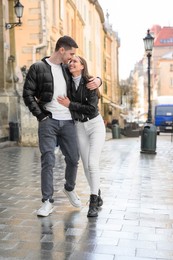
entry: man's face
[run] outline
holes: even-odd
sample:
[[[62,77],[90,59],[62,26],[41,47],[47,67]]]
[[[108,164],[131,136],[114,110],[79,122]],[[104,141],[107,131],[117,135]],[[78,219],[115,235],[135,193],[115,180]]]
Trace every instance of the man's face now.
[[[62,56],[62,63],[66,64],[72,59],[75,54],[76,50],[76,48],[72,48],[69,50],[65,50],[63,47],[61,52]]]

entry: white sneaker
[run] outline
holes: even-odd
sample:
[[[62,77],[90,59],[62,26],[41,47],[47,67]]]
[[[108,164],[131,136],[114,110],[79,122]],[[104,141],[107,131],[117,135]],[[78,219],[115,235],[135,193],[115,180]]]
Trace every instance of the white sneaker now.
[[[75,207],[80,208],[81,207],[81,203],[80,199],[74,190],[72,191],[67,191],[64,187],[63,192],[65,193],[69,200],[71,204]]]
[[[46,200],[43,204],[41,208],[37,211],[37,216],[41,216],[45,217],[52,213],[53,209],[53,207],[52,203],[49,202],[49,200]]]

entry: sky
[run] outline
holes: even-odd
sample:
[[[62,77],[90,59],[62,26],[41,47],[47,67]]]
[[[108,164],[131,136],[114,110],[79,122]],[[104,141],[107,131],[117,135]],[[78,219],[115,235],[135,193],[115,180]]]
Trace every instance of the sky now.
[[[144,47],[143,38],[145,38],[148,29],[149,29],[154,25],[159,25],[162,27],[169,26],[173,26],[173,0],[166,0],[162,1],[154,0],[98,0],[99,3],[103,10],[105,15],[108,9],[109,17],[109,22],[112,26],[113,30],[118,33],[118,37],[120,38],[119,59],[119,74],[120,80],[128,78],[130,74],[130,71],[134,69],[134,65],[143,58],[145,52]]]

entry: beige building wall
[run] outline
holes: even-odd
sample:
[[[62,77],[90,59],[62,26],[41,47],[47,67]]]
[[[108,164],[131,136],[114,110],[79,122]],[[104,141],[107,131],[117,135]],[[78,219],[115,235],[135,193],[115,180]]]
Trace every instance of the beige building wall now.
[[[112,32],[110,28],[110,33],[104,35],[103,52],[103,62],[102,69],[103,81],[102,92],[103,98],[102,102],[103,102],[102,110],[104,110],[104,118],[106,122],[111,123],[113,119],[119,120],[120,111],[119,106],[120,108],[120,94],[119,79],[119,75],[118,54],[118,50],[120,46],[119,39],[115,34],[115,32]]]
[[[163,47],[154,47],[152,52],[151,61],[150,72],[151,80],[150,84],[151,90],[151,104],[156,100],[158,96],[173,96],[173,58],[164,58],[165,54],[166,56],[173,51],[173,46],[164,47],[166,46]],[[148,77],[147,73],[148,61],[146,55],[143,60],[143,74],[139,73],[140,77],[143,78],[143,84],[144,94],[143,101],[144,99],[144,103],[143,106],[141,101],[141,110],[143,110],[146,114],[148,110]],[[140,92],[141,85],[141,83],[138,87],[138,88]],[[153,106],[152,109],[153,111]]]
[[[117,38],[108,30],[104,28],[104,14],[97,0],[20,0],[25,9],[21,19],[22,25],[9,30],[1,30],[0,35],[2,41],[0,41],[0,50],[3,58],[0,64],[1,68],[4,73],[0,78],[0,105],[5,112],[4,117],[6,121],[6,127],[8,131],[8,121],[16,122],[19,129],[19,142],[23,145],[37,145],[37,120],[31,114],[25,106],[22,97],[22,92],[24,80],[20,70],[24,65],[28,69],[32,63],[41,59],[45,56],[49,56],[54,50],[55,45],[58,38],[66,34],[72,36],[80,46],[76,53],[82,56],[87,60],[90,73],[94,76],[101,76],[104,82],[108,80],[106,95],[110,98],[114,97],[114,86],[118,80],[118,53]],[[1,13],[0,22],[3,26],[4,21],[11,22],[17,21],[14,11],[14,0],[3,0],[0,4],[0,15]],[[105,110],[100,101],[101,113],[105,118]],[[104,39],[106,39],[106,51],[104,48]],[[105,59],[107,64],[106,69],[104,65]],[[99,90],[103,91],[103,85]],[[112,72],[116,75],[111,75]],[[6,78],[10,79],[7,82]]]
[[[112,89],[112,101],[117,104],[120,104],[120,95],[119,78],[119,68],[118,57],[119,47],[120,47],[118,38],[117,38],[115,34],[116,41],[114,40],[112,40],[111,49],[110,51],[111,55],[111,64],[110,62],[111,69],[111,73],[112,85],[111,83]]]
[[[153,75],[155,75],[159,74],[159,70],[158,63],[160,58],[165,54],[171,51],[173,51],[173,46],[166,46],[162,47],[153,47],[152,54],[152,67]]]
[[[41,59],[43,57],[49,55],[54,50],[55,44],[57,40],[63,33],[62,24],[64,20],[65,15],[62,15],[60,9],[64,10],[64,1],[60,1],[62,4],[58,3],[59,1],[38,0],[32,1],[22,0],[22,4],[24,5],[24,14],[22,20],[22,26],[16,28],[16,40],[18,44],[18,50],[16,54],[19,65],[26,65],[28,69],[28,67],[34,62]],[[59,18],[61,13],[61,19]]]
[[[13,30],[9,35],[9,31],[5,29],[5,23],[9,22],[14,21],[14,1],[10,0],[2,0],[0,3],[0,28],[1,26],[0,35],[0,52],[1,56],[0,63],[0,107],[0,141],[4,141],[8,140],[9,136],[9,124],[12,120],[15,124],[19,118],[19,108],[18,97],[16,93],[15,85],[16,79],[14,75],[15,53],[15,42],[14,44],[15,34]]]
[[[161,59],[159,62],[159,75],[158,86],[158,90],[157,92],[158,96],[173,96],[173,60]]]
[[[173,51],[173,46],[166,46],[162,47],[154,47],[152,53],[152,58],[151,75],[151,83],[153,96],[151,97],[154,99],[159,95],[161,94],[158,92],[159,88],[162,88],[161,85],[158,89],[158,83],[160,84],[159,82],[161,77],[160,72],[160,60],[162,56],[169,52]],[[164,78],[167,77],[167,73],[161,76]],[[161,80],[164,81],[164,79]]]

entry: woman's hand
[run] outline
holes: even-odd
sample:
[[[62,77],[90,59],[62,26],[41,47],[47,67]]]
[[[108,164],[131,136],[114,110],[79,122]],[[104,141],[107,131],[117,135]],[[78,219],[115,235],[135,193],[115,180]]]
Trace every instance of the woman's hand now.
[[[57,99],[58,102],[62,105],[68,108],[70,103],[70,101],[68,97],[65,97],[59,96]]]

